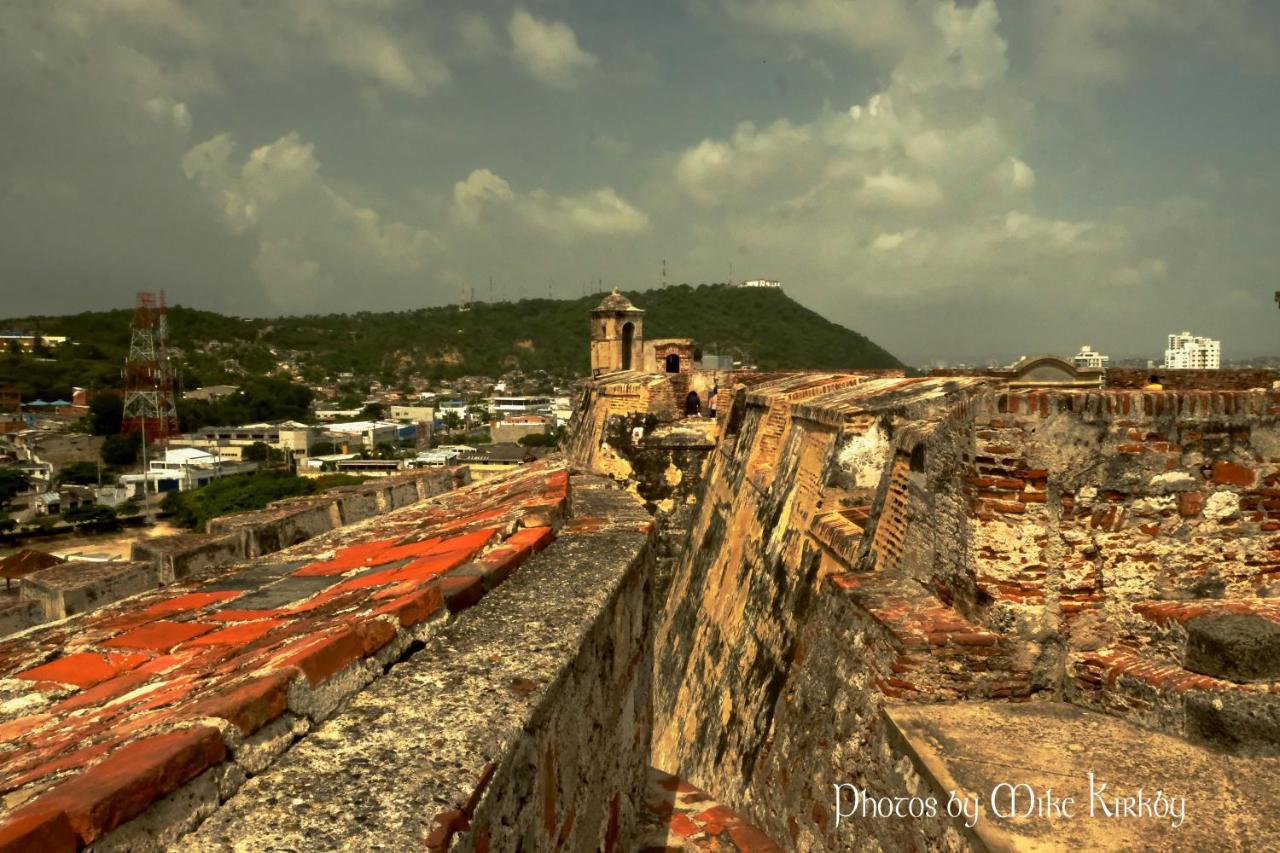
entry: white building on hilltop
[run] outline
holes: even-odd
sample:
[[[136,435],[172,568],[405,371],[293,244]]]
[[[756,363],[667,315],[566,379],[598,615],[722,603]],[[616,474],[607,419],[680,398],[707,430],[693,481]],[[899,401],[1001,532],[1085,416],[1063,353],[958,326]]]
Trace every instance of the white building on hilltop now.
[[[1162,369],[1220,369],[1220,341],[1204,337],[1194,336],[1189,330],[1181,333],[1168,335],[1168,342]]]
[[[741,282],[738,286],[745,288],[767,288],[780,289],[781,285],[780,281],[771,279],[761,278],[755,279],[748,279]]]
[[[1076,368],[1085,369],[1106,369],[1109,364],[1109,356],[1093,351],[1089,344],[1084,344],[1078,354],[1073,357],[1073,363]]]

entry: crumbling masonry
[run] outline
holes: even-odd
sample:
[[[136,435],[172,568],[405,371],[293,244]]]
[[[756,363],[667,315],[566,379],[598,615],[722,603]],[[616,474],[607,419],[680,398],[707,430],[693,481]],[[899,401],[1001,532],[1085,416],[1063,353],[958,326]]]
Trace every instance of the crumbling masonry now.
[[[905,377],[884,372],[722,375],[717,418],[678,418],[678,377],[615,370],[589,380],[562,456],[471,485],[461,469],[410,503],[368,503],[361,520],[323,527],[254,549],[242,533],[226,556],[217,537],[260,528],[245,518],[206,538],[137,555],[157,572],[153,588],[74,607],[0,641],[0,850],[153,849],[645,850],[647,846],[757,850],[1274,848],[1280,740],[1280,392],[1258,387],[1169,389],[1012,387],[999,376]],[[838,813],[833,787],[844,783],[882,797],[941,797],[1016,782],[1081,797],[1088,772],[1120,792],[1143,785],[1187,798],[1186,819],[1035,815],[1011,821],[985,808],[976,823],[942,814],[888,818]]]

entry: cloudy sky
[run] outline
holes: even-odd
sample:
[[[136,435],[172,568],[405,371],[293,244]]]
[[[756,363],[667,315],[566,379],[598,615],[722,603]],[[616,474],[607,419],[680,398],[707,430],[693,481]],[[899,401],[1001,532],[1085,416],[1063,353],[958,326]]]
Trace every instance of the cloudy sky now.
[[[648,0],[644,2],[352,0],[5,0],[0,18],[0,316],[131,305],[134,290],[167,288],[170,301],[247,316],[406,308],[455,302],[468,286],[481,298],[530,295],[578,296],[597,281],[635,291],[670,282],[779,277],[793,297],[913,361],[999,357],[1093,345],[1116,356],[1161,354],[1164,334],[1184,328],[1223,339],[1224,358],[1280,353],[1280,316],[1270,294],[1280,287],[1280,4],[1239,0],[1072,0],[1033,2],[920,0]]]

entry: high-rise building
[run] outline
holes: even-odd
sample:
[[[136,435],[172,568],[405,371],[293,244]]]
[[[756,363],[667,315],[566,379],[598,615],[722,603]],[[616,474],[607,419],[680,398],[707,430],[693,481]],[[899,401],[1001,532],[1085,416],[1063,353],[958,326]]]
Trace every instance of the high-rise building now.
[[[1220,369],[1220,341],[1204,337],[1194,336],[1189,330],[1169,335],[1164,361],[1161,367],[1165,369]]]
[[[1073,363],[1076,368],[1085,369],[1106,369],[1109,364],[1109,356],[1093,351],[1090,345],[1084,344],[1078,354],[1073,357]]]

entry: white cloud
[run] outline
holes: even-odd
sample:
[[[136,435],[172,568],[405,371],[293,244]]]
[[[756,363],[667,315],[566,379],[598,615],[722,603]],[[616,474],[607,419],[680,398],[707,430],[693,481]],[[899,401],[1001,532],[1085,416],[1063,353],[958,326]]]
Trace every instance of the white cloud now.
[[[779,122],[763,129],[742,123],[726,137],[707,137],[678,153],[671,177],[686,197],[724,212],[698,238],[711,247],[741,246],[789,271],[801,282],[820,282],[837,289],[845,282],[869,305],[890,306],[1004,294],[1013,302],[1031,296],[1049,279],[1075,294],[1090,294],[1112,282],[1155,278],[1159,269],[1140,260],[1133,232],[1122,216],[1099,221],[1052,216],[1035,210],[1036,172],[1024,151],[1034,127],[1033,108],[1010,79],[1006,43],[995,4],[989,0],[968,4],[944,1],[901,6],[908,18],[892,17],[877,39],[879,55],[893,58],[882,90],[843,110],[824,109],[808,123]],[[752,26],[865,48],[838,26],[821,34],[802,19],[824,6],[822,0],[772,4],[729,0],[727,8]]]
[[[515,193],[508,182],[488,169],[475,169],[466,180],[455,183],[452,215],[456,221],[465,225],[477,225],[488,207],[511,211],[526,225],[566,240],[587,236],[633,235],[644,233],[651,227],[648,216],[621,197],[612,187],[601,187],[576,195],[558,195],[539,188],[527,193]]]
[[[158,95],[146,100],[143,105],[144,111],[155,120],[171,127],[183,133],[190,130],[192,121],[190,112],[186,104],[166,95]]]
[[[882,54],[895,55],[907,49],[915,38],[916,30],[910,13],[904,4],[895,0],[722,0],[721,7],[729,18],[774,36],[807,37]]]
[[[479,221],[485,203],[491,201],[510,201],[514,197],[509,182],[487,169],[477,169],[472,171],[466,180],[455,184],[453,195],[454,200],[452,209],[455,219],[466,224],[474,224]]]
[[[582,49],[573,30],[563,22],[545,21],[536,18],[523,9],[516,8],[507,27],[512,42],[515,60],[538,80],[550,86],[567,89],[576,87],[582,75],[598,66],[598,57]]]
[[[912,177],[885,171],[865,176],[862,187],[855,193],[855,199],[861,206],[876,209],[926,209],[939,206],[944,200],[943,191],[934,180],[926,177]]]
[[[354,202],[325,182],[313,146],[293,132],[269,144],[253,149],[240,164],[235,158],[236,146],[230,134],[221,134],[192,147],[181,160],[185,176],[206,192],[231,231],[256,240],[257,253],[251,265],[274,302],[280,306],[298,310],[312,300],[377,281],[400,288],[408,277],[422,274],[443,248],[429,231],[383,217],[377,211]]]
[[[741,123],[728,141],[706,139],[681,154],[676,167],[676,178],[680,186],[690,197],[703,204],[715,204],[729,194],[746,192],[803,157],[811,136],[810,128],[797,127],[785,120],[780,120],[767,128],[758,131],[752,122]]]
[[[966,9],[947,2],[935,5],[930,27],[924,28],[923,46],[909,52],[894,69],[893,78],[895,82],[911,90],[958,88],[980,89],[1002,78],[1009,67],[1005,54],[1007,44],[997,31],[999,15],[993,0],[981,0],[975,5]]]
[[[97,71],[118,71],[102,81],[104,86],[149,89],[147,97],[164,96],[188,100],[191,95],[219,91],[225,85],[215,69],[226,66],[249,67],[262,77],[291,78],[313,73],[316,66],[340,69],[360,83],[411,96],[424,96],[449,83],[451,73],[421,32],[400,25],[402,15],[413,15],[414,5],[406,0],[379,0],[370,4],[335,0],[279,0],[255,6],[249,15],[235,3],[180,3],[173,0],[129,0],[109,3],[98,0],[65,0],[30,18],[21,4],[0,4],[0,48],[27,47],[47,38],[55,52],[68,52],[78,61],[105,65]]]
[[[648,231],[650,224],[648,216],[619,196],[612,187],[604,187],[574,196],[557,196],[538,189],[520,202],[519,209],[529,224],[568,239],[580,234],[600,236],[611,235],[636,235]]]

